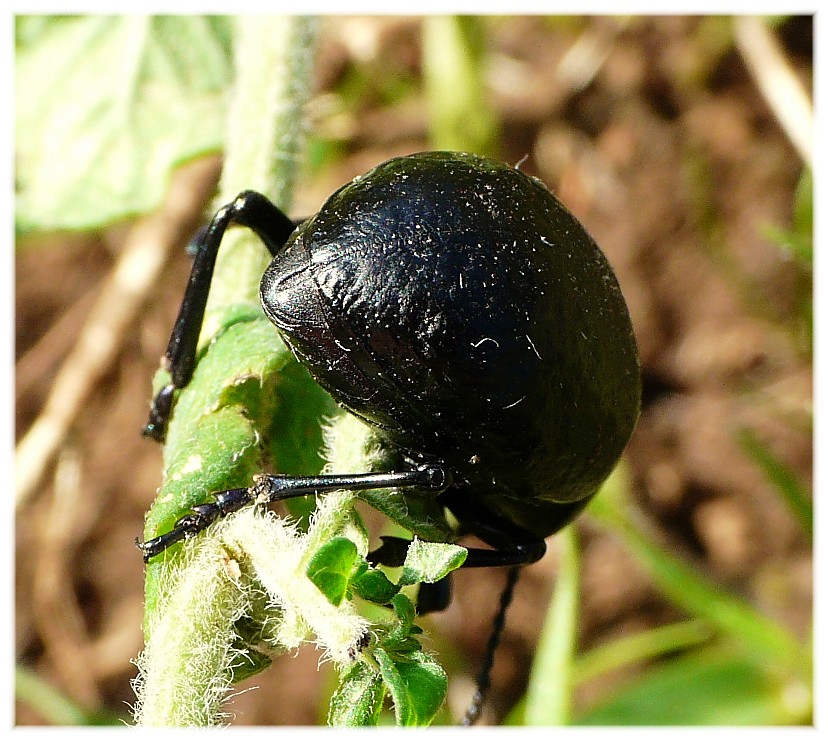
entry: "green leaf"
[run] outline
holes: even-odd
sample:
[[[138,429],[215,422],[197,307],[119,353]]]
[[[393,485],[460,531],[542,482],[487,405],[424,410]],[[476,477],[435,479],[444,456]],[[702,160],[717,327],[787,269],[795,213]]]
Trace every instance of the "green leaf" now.
[[[374,634],[375,638],[361,655],[360,664],[347,669],[332,700],[329,716],[330,725],[376,725],[384,694],[390,693],[394,704],[397,725],[426,725],[430,723],[443,704],[447,689],[447,678],[440,666],[423,652],[420,643],[412,635],[422,631],[414,622],[416,613],[413,603],[406,595],[398,593],[390,600],[395,618],[377,629]],[[372,569],[358,574],[353,585],[383,573]],[[392,591],[399,588],[386,579],[380,589]]]
[[[423,582],[432,583],[439,581],[452,571],[460,567],[467,557],[467,550],[461,546],[448,543],[436,543],[414,539],[409,546],[399,584],[404,585],[418,584]]]
[[[397,655],[410,653],[421,649],[421,644],[413,636],[422,632],[421,628],[414,623],[416,612],[413,602],[404,593],[399,593],[390,601],[395,614],[396,622],[392,622],[379,632],[379,643],[384,649]]]
[[[221,16],[85,16],[18,20],[15,78],[17,212],[18,229],[75,229],[91,227],[157,208],[166,191],[170,169],[183,161],[221,147],[226,87],[232,76],[232,23]]]
[[[412,629],[416,615],[416,611],[413,602],[405,595],[401,593],[392,598],[392,606],[396,616],[400,623],[400,631],[408,633]]]
[[[444,508],[435,497],[419,496],[393,489],[380,489],[361,492],[358,497],[405,529],[428,541],[443,542],[450,541],[455,535],[453,528],[446,520]]]
[[[272,663],[271,657],[257,650],[245,642],[235,641],[239,649],[239,657],[231,666],[231,683],[234,685],[239,683],[250,677],[257,675],[269,667]]]
[[[335,537],[315,552],[308,564],[306,573],[309,578],[334,606],[340,605],[347,593],[349,581],[360,558],[354,543],[343,537]]]
[[[809,537],[813,536],[813,505],[807,492],[796,473],[782,461],[750,430],[746,428],[738,432],[738,441],[743,449],[763,472],[767,480],[774,486],[781,497],[789,507]]]
[[[339,408],[327,392],[317,383],[303,366],[292,360],[279,370],[279,377],[274,389],[274,407],[276,411],[272,418],[268,437],[271,441],[270,452],[275,470],[293,475],[315,475],[320,471],[324,463],[321,453],[323,446],[323,438],[321,420],[334,417]],[[305,501],[289,499],[289,503]]]
[[[447,691],[447,677],[442,668],[430,657],[419,651],[408,655],[405,660],[393,660],[389,654],[378,646],[373,652],[379,666],[382,678],[392,697],[397,724],[404,726],[424,726],[430,723],[444,702]]]
[[[385,574],[380,569],[369,569],[353,579],[351,585],[355,592],[362,598],[368,601],[381,605],[388,604],[395,596],[399,591],[400,587],[391,582]]]
[[[752,658],[735,654],[720,647],[712,650],[697,651],[685,657],[660,665],[626,687],[607,702],[577,719],[575,724],[612,726],[623,725],[727,725],[750,726],[810,723],[810,695],[807,688],[787,685]]]
[[[327,725],[336,726],[372,726],[377,724],[385,693],[381,675],[365,663],[359,662],[351,666],[342,677],[339,684],[330,701]]]

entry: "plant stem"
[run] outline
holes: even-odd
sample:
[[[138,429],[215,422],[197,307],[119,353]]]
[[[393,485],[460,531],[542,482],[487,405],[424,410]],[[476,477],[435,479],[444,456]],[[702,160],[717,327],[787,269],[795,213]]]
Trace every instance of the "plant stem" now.
[[[527,692],[524,721],[527,726],[568,725],[571,710],[572,666],[578,631],[578,619],[580,556],[576,529],[571,526],[562,530],[554,542],[560,547],[560,565],[554,593],[541,634]]]
[[[218,543],[204,539],[198,552],[171,577],[163,599],[156,606],[150,637],[137,663],[141,671],[141,680],[137,687],[136,723],[141,726],[210,726],[219,724],[223,718],[220,708],[226,692],[230,689],[231,666],[239,653],[232,647],[236,636],[233,625],[243,614],[247,605],[246,595],[225,569],[226,556]]]
[[[484,76],[486,30],[481,19],[468,16],[452,16],[434,15],[425,17],[423,24],[423,73],[430,115],[430,136],[432,146],[436,149],[460,150],[492,155],[497,151],[499,134],[496,116],[487,103]]]
[[[263,193],[287,213],[291,202],[306,129],[301,115],[310,92],[309,82],[316,21],[310,18],[245,16],[239,19],[235,50],[237,76],[228,114],[224,164],[217,201],[217,208],[233,200],[242,190],[251,189]],[[259,303],[259,283],[270,256],[255,236],[248,230],[231,230],[225,236],[218,255],[202,338],[212,337],[217,329],[209,319],[215,308],[242,302]]]
[[[215,725],[222,721],[221,705],[232,680],[231,664],[238,656],[234,623],[250,606],[243,572],[238,574],[221,543],[204,533],[196,548],[183,548],[168,558],[166,553],[148,566],[145,617],[146,648],[139,662],[137,723],[145,725]],[[270,195],[283,208],[287,208],[295,177],[296,165],[304,131],[300,116],[307,94],[315,21],[303,17],[241,17],[235,42],[237,74],[229,114],[220,200],[223,204],[248,187]],[[229,466],[217,489],[228,488],[236,478],[248,479],[249,470],[238,471],[240,449],[259,451],[262,434],[251,421],[269,417],[267,410],[246,413],[239,397],[233,406],[221,406],[228,385],[242,388],[229,377],[213,389],[215,409],[208,405],[196,421],[178,413],[171,421],[165,449],[165,482],[156,501],[168,506],[175,490],[185,484],[187,475],[216,467],[214,456],[194,447],[190,430],[209,428],[215,418],[216,437],[232,450],[225,451]],[[225,308],[247,304],[258,311],[258,286],[269,255],[262,245],[243,230],[230,230],[219,252],[202,339],[216,335],[229,315]],[[224,421],[235,423],[242,436],[231,439],[221,432]],[[263,334],[264,354],[272,353],[275,331]],[[243,369],[238,384],[251,376]],[[173,439],[185,450],[173,451]],[[205,498],[213,488],[195,493]],[[246,460],[248,468],[262,462]],[[188,434],[175,434],[174,426]]]

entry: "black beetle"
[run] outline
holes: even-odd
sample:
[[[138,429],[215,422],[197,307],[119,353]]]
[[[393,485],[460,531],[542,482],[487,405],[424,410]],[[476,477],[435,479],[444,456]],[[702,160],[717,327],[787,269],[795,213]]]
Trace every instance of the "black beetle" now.
[[[252,488],[221,492],[177,522],[173,530],[142,544],[145,561],[227,513],[248,504],[338,488],[363,489],[396,486],[431,489],[459,523],[462,532],[475,534],[494,549],[471,548],[466,566],[521,565],[541,558],[545,541],[580,512],[612,470],[632,433],[640,407],[640,366],[628,310],[609,262],[581,225],[541,182],[517,169],[479,156],[452,152],[429,152],[391,159],[336,191],[313,217],[297,225],[259,193],[247,191],[217,213],[201,239],[184,301],[165,356],[173,381],[155,397],[145,434],[162,440],[176,390],[189,382],[216,254],[226,227],[233,222],[253,229],[274,256],[260,283],[263,309],[300,361],[340,405],[372,426],[383,441],[400,452],[400,471],[312,477],[262,476]],[[375,561],[392,564],[400,559],[400,544],[391,539],[373,554]],[[444,607],[447,598],[441,597],[422,610]]]

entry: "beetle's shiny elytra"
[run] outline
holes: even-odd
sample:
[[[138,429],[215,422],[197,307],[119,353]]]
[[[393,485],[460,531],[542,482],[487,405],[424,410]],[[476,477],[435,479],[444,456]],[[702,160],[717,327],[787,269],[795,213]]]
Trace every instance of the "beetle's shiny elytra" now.
[[[431,152],[392,159],[335,192],[315,216],[297,228],[265,272],[260,288],[263,308],[303,364],[340,404],[379,430],[381,436],[416,462],[442,461],[453,474],[452,500],[464,509],[479,507],[541,538],[551,535],[577,513],[612,470],[632,431],[638,415],[640,393],[639,362],[629,314],[616,279],[604,255],[581,225],[540,182],[509,166],[470,154]]]

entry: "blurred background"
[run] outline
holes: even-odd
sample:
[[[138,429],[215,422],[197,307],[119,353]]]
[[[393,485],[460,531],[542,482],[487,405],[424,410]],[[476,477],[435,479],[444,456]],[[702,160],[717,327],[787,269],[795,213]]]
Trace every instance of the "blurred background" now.
[[[307,148],[291,213],[310,216],[335,188],[390,157],[427,149],[460,149],[488,154],[541,178],[585,225],[613,264],[633,318],[643,365],[643,410],[625,457],[620,487],[630,520],[590,511],[577,521],[580,572],[571,723],[807,724],[811,722],[810,646],[812,623],[812,136],[813,18],[645,17],[342,17],[321,19],[315,55]],[[134,542],[161,479],[161,450],[138,434],[146,419],[151,379],[167,341],[190,267],[183,245],[205,217],[219,172],[222,116],[232,75],[233,21],[211,18],[210,78],[186,112],[178,109],[176,96],[157,86],[170,121],[145,116],[130,122],[129,134],[155,170],[138,178],[123,151],[123,122],[98,101],[83,103],[71,75],[117,75],[124,19],[17,19],[17,243],[15,255],[15,429],[19,444],[42,421],[16,461],[15,651],[18,725],[112,723],[129,718],[135,657],[141,649],[143,567]],[[560,560],[558,540],[551,539],[549,556],[525,570],[507,623],[483,722],[518,722]],[[458,572],[452,607],[426,621],[428,644],[450,673],[447,723],[463,714],[486,642],[503,575]],[[245,683],[228,708],[238,725],[324,723],[333,670],[308,646]],[[725,620],[669,589],[670,571],[650,557],[632,527],[688,568],[712,594],[725,594],[747,608],[742,629],[724,630]],[[787,662],[757,649],[755,630],[777,630],[807,660]],[[123,266],[125,246],[143,228],[165,249]],[[158,139],[169,130],[186,132],[186,147]],[[60,76],[33,73],[51,54]],[[112,133],[112,146],[97,150],[96,138]],[[165,173],[184,161],[171,189]],[[65,138],[48,139],[49,125]],[[98,166],[110,168],[101,186]]]

